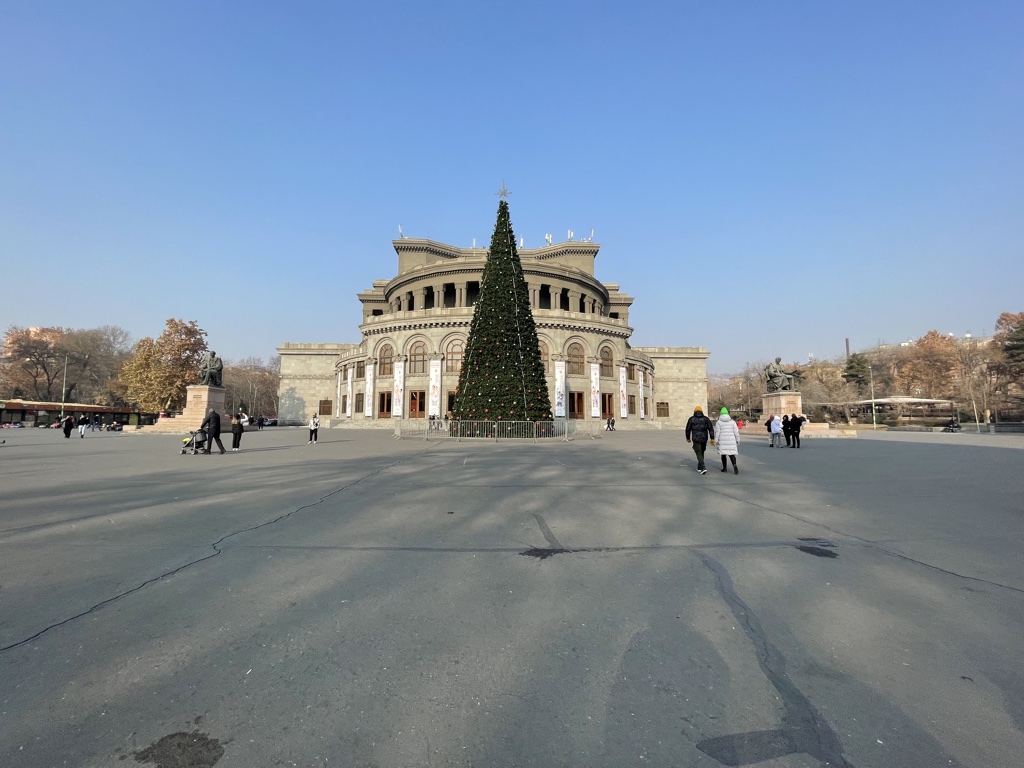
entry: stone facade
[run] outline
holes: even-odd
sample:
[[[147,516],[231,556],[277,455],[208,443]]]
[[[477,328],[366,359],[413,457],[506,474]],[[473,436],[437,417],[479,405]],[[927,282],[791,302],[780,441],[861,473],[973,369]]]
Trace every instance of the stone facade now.
[[[280,424],[302,424],[316,411],[325,425],[351,424],[369,426],[393,418],[424,418],[450,410],[487,253],[485,249],[463,249],[423,239],[403,239],[392,242],[398,257],[398,274],[390,280],[378,280],[358,297],[364,310],[359,344],[311,344],[287,342],[277,349],[281,357]],[[632,347],[628,313],[634,298],[621,292],[618,284],[598,282],[593,273],[599,244],[572,241],[519,251],[548,378],[552,405],[556,403],[556,371],[564,369],[565,417],[600,420],[613,416],[621,426],[639,421],[657,425],[683,425],[697,404],[707,409],[706,350],[702,347]]]

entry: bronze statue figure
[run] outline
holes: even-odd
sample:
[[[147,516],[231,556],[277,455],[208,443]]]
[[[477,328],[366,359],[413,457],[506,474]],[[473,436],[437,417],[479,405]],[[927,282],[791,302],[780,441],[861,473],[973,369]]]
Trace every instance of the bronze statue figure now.
[[[801,374],[799,370],[785,371],[781,365],[781,357],[776,357],[773,363],[769,363],[764,369],[767,385],[768,392],[779,391],[795,391],[796,387],[796,382],[801,378]]]
[[[221,359],[217,357],[215,351],[209,350],[206,358],[201,362],[199,371],[200,377],[200,384],[205,385],[219,387],[223,387],[223,367]]]

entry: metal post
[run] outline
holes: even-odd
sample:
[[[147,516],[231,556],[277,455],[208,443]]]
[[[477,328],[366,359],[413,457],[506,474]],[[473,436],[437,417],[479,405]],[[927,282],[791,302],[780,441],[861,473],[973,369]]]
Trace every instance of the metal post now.
[[[65,356],[65,361],[62,386],[62,396],[61,419],[63,419],[65,414],[65,404],[67,391],[66,386],[66,380],[68,361],[68,353]]]
[[[875,398],[873,383],[873,371],[871,366],[869,365],[869,370],[871,394],[872,420],[872,429],[876,430]]]

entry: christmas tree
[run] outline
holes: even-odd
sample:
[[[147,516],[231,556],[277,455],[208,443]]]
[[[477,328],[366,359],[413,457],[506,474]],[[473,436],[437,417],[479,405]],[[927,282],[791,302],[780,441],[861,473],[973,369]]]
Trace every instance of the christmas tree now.
[[[482,274],[480,294],[476,304],[459,379],[454,412],[456,419],[495,421],[534,421],[551,419],[551,407],[536,328],[530,304],[529,294],[510,221],[507,201],[501,198],[487,261]]]

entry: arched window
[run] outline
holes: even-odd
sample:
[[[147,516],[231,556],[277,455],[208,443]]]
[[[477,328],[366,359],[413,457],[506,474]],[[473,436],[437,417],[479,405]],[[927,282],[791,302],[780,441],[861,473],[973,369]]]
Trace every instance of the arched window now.
[[[418,341],[411,346],[409,356],[409,374],[421,374],[426,373],[426,346],[422,341]]]
[[[445,354],[445,371],[451,373],[460,374],[464,351],[464,341],[461,339],[453,339],[448,345]]]
[[[600,351],[600,375],[603,377],[612,377],[613,373],[613,363],[612,352],[609,347],[603,347]]]
[[[567,355],[568,359],[568,375],[585,375],[584,362],[584,353],[582,345],[578,343],[574,343],[569,346]]]
[[[388,376],[393,375],[393,350],[391,346],[386,344],[380,350],[378,354],[378,374],[381,376]]]
[[[541,341],[539,344],[540,348],[541,360],[545,374],[550,373],[550,356],[548,348],[545,342]]]

